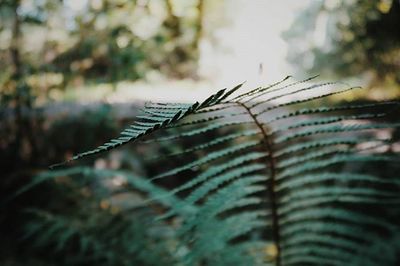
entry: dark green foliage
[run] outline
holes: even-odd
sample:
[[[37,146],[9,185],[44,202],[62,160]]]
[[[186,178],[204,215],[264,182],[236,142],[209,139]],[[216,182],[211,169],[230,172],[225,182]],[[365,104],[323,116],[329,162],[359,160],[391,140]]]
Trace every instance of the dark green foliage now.
[[[156,265],[160,263],[168,265],[175,265],[178,258],[174,253],[177,242],[174,231],[166,225],[155,221],[155,210],[145,208],[144,200],[137,190],[128,192],[116,189],[106,183],[115,176],[122,175],[126,178],[128,186],[155,191],[159,194],[163,193],[163,189],[155,187],[138,176],[121,172],[109,170],[96,170],[80,167],[65,170],[49,172],[37,176],[31,186],[35,186],[47,180],[56,178],[55,186],[63,196],[57,197],[57,204],[48,204],[47,210],[33,209],[26,210],[26,216],[31,218],[25,226],[26,233],[21,240],[30,245],[30,249],[39,254],[43,249],[48,251],[47,259],[58,265]],[[73,198],[81,198],[80,206],[68,206],[74,202]],[[130,202],[128,207],[118,201],[119,197]],[[26,187],[16,193],[20,194],[30,187]],[[152,256],[148,256],[148,250],[152,250]],[[177,204],[173,200],[171,204]]]
[[[186,147],[155,158],[150,155],[149,168],[161,169],[148,178],[140,178],[125,172],[120,172],[131,190],[141,191],[146,199],[145,203],[158,212],[154,216],[157,225],[163,225],[173,233],[173,252],[165,239],[160,251],[152,246],[153,239],[150,235],[136,236],[136,231],[126,230],[135,240],[130,251],[118,247],[108,260],[126,256],[141,259],[134,247],[140,246],[145,255],[141,263],[153,265],[154,261],[145,261],[156,256],[158,260],[156,264],[185,265],[398,265],[400,246],[400,189],[398,144],[394,134],[398,129],[398,102],[360,104],[350,103],[346,105],[305,108],[304,104],[353,89],[331,87],[332,91],[320,92],[321,88],[339,84],[327,83],[312,85],[307,83],[311,79],[291,83],[288,78],[270,86],[239,94],[240,85],[229,91],[221,90],[200,103],[188,104],[150,104],[145,107],[143,115],[117,138],[90,151],[74,156],[73,160],[110,150],[127,143],[141,140],[149,145],[154,142],[166,143],[173,148],[176,141],[186,143]],[[76,233],[63,230],[55,241],[60,245]],[[115,232],[116,245],[124,245],[125,231]],[[165,187],[165,180],[175,179],[172,189]],[[51,172],[37,181],[56,176],[61,173]],[[56,218],[53,223],[56,231],[63,226]],[[129,215],[134,217],[140,213],[136,207]],[[111,176],[116,174],[102,170],[102,175]],[[47,227],[43,232],[50,235],[52,227]],[[169,256],[157,256],[162,251]],[[102,238],[102,231],[95,236]],[[150,222],[144,231],[152,227]],[[305,91],[312,94],[302,96]],[[290,99],[297,94],[297,100]]]

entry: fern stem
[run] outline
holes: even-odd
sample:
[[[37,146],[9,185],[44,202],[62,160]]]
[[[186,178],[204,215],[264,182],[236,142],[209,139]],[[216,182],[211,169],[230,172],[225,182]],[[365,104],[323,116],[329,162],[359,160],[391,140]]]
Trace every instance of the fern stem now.
[[[279,219],[277,210],[278,208],[277,203],[277,199],[275,191],[275,182],[277,173],[277,169],[272,147],[273,145],[271,137],[264,128],[262,123],[258,120],[256,115],[252,113],[251,109],[244,104],[245,103],[238,102],[239,105],[245,109],[253,120],[256,125],[260,130],[264,139],[263,143],[265,148],[268,153],[268,163],[270,170],[270,177],[267,182],[267,189],[268,193],[267,197],[268,197],[271,203],[272,227],[273,240],[274,240],[277,249],[276,266],[280,266],[281,264],[280,232]]]

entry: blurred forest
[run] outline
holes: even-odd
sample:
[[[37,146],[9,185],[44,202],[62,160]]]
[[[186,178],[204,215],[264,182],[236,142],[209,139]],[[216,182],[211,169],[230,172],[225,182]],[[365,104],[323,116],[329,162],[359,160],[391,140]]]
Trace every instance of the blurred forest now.
[[[355,77],[361,80],[363,84],[376,90],[370,90],[371,98],[395,97],[400,95],[399,85],[400,77],[400,2],[395,0],[374,0],[370,1],[356,0],[345,0],[341,1],[329,0],[327,1],[312,1],[307,8],[300,12],[290,28],[283,35],[290,45],[288,60],[294,64],[298,70],[321,75],[325,77],[331,77],[342,78]]]
[[[38,130],[43,130],[56,113],[69,113],[73,111],[54,108],[49,114],[41,114],[43,106],[52,102],[69,100],[80,101],[79,97],[92,87],[99,89],[103,83],[108,86],[123,81],[133,81],[146,78],[149,73],[156,72],[164,76],[177,79],[190,77],[195,80],[199,53],[199,42],[203,33],[203,24],[204,6],[203,1],[152,1],[96,0],[90,1],[2,0],[0,7],[0,60],[2,64],[2,70],[0,74],[1,102],[1,114],[4,121],[2,130],[8,133],[2,139],[2,148],[9,149],[15,162],[23,158],[36,158],[42,144],[37,143]],[[208,4],[209,8],[216,9],[221,8],[221,4]],[[41,117],[43,121],[30,119],[33,117]],[[70,98],[71,91],[76,97]]]
[[[128,189],[122,197],[113,197],[113,190],[121,190],[126,184],[117,173],[100,174],[84,168],[68,171],[51,180],[26,192],[21,190],[40,173],[45,180],[48,165],[65,160],[74,154],[94,147],[111,138],[135,116],[138,102],[115,106],[105,103],[86,105],[79,101],[80,93],[96,93],[89,88],[105,85],[115,86],[118,82],[144,80],[155,74],[170,79],[191,79],[194,83],[201,79],[198,73],[201,38],[212,38],[215,30],[228,24],[224,11],[228,1],[182,0],[0,0],[0,166],[2,177],[0,183],[1,203],[0,224],[0,265],[158,265],[157,256],[150,257],[140,253],[143,247],[154,250],[166,265],[173,265],[179,255],[172,252],[176,244],[174,237],[158,223],[149,234],[143,223],[154,218],[156,210],[141,210],[141,215],[121,212],[132,207],[126,203],[141,205],[142,195]],[[331,0],[311,2],[310,6],[299,12],[293,24],[283,35],[289,46],[288,59],[301,76],[320,73],[325,78],[355,78],[371,90],[356,96],[364,99],[395,98],[400,96],[400,2],[396,0]],[[100,158],[94,158],[81,163],[99,169],[128,169],[135,175],[145,177],[153,172],[155,166],[144,161],[141,150],[135,152],[129,147]],[[186,144],[182,142],[182,147],[174,147],[150,145],[145,152],[156,156],[165,150],[174,151],[183,149]],[[135,236],[146,231],[149,237],[146,242],[132,246]],[[132,227],[129,235],[122,235],[126,224]],[[133,262],[129,256],[132,252],[137,254]],[[45,227],[55,229],[43,233]],[[63,106],[68,101],[76,104]],[[207,20],[208,13],[215,14]]]
[[[56,90],[79,86],[86,83],[114,82],[124,80],[135,80],[144,78],[149,71],[156,70],[167,76],[176,77],[195,77],[198,54],[198,46],[202,33],[203,1],[114,1],[104,0],[82,1],[2,0],[0,8],[0,33],[1,43],[0,58],[4,66],[1,76],[2,95],[4,100],[14,93],[16,85],[11,81],[15,75],[22,77],[30,88],[32,96],[45,99],[56,99],[60,93]]]
[[[94,0],[87,1],[65,0],[0,0],[0,100],[1,104],[0,115],[0,155],[2,207],[0,218],[2,240],[0,258],[0,265],[44,265],[49,261],[50,265],[61,264],[59,255],[52,263],[54,256],[42,252],[43,248],[53,244],[48,239],[34,245],[25,237],[37,213],[44,213],[35,211],[27,215],[27,209],[65,210],[69,214],[67,224],[76,218],[78,223],[83,218],[76,208],[77,198],[73,198],[74,193],[81,195],[82,191],[71,189],[70,185],[62,186],[65,196],[54,198],[55,206],[45,203],[59,188],[55,185],[37,191],[9,202],[7,198],[20,188],[29,183],[33,176],[45,169],[52,163],[63,160],[71,154],[95,146],[102,140],[112,137],[123,124],[134,116],[137,103],[112,108],[107,104],[98,104],[88,107],[76,105],[56,105],[50,108],[47,104],[67,100],[72,90],[79,99],[79,93],[91,86],[146,79],[146,75],[155,71],[161,75],[171,78],[189,77],[195,80],[199,54],[198,49],[200,39],[203,34],[204,1],[162,1]],[[89,213],[89,218],[96,221],[93,226],[99,227],[101,223],[96,218],[97,214],[104,218],[109,214],[106,201],[101,198],[99,204],[88,201],[83,209]],[[210,8],[218,9],[221,5],[209,3]],[[90,194],[97,198],[87,186],[85,195]],[[66,257],[75,251],[68,251]]]

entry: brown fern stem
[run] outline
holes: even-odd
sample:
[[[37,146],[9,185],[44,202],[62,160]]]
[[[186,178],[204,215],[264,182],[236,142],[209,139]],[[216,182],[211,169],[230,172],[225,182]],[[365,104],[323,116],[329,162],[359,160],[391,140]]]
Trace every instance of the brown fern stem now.
[[[262,134],[264,140],[263,142],[264,146],[268,153],[268,163],[270,170],[270,177],[267,182],[267,189],[268,193],[267,197],[268,197],[271,203],[272,219],[272,229],[273,239],[277,248],[276,266],[280,266],[281,264],[280,232],[279,219],[277,209],[277,200],[275,190],[275,183],[277,172],[275,159],[273,155],[273,146],[271,138],[266,131],[263,126],[261,122],[257,119],[256,115],[252,113],[250,108],[243,103],[239,102],[237,103],[246,110],[250,116],[254,121],[256,125],[260,130]]]

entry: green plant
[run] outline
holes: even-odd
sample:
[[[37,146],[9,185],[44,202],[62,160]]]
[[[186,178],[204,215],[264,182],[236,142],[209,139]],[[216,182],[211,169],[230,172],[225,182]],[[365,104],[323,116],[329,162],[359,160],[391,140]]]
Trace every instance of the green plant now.
[[[141,178],[133,174],[110,170],[98,170],[87,167],[76,167],[52,172],[46,172],[36,177],[36,182],[30,185],[34,186],[43,181],[51,179],[57,182],[51,187],[58,192],[57,201],[49,203],[45,209],[32,208],[24,211],[28,222],[25,225],[25,233],[22,240],[29,245],[30,252],[41,259],[41,263],[35,264],[31,260],[22,264],[41,265],[46,261],[53,265],[156,265],[160,263],[164,265],[175,265],[179,258],[174,253],[177,242],[172,228],[155,219],[156,215],[154,210],[147,207],[139,194],[132,191],[121,193],[122,188],[111,186],[107,182],[118,176],[123,175],[126,179],[128,185],[138,187],[143,182]],[[129,201],[128,207],[121,203],[120,198]],[[150,189],[162,191],[162,189],[149,186]],[[46,250],[47,254],[43,257],[42,250]],[[153,251],[150,257],[149,250]],[[27,186],[24,190],[31,188]],[[25,191],[21,190],[18,194]]]
[[[172,148],[176,140],[192,145],[152,159],[159,172],[148,178],[132,177],[130,173],[119,172],[129,183],[130,187],[145,194],[147,204],[156,210],[157,221],[165,224],[174,233],[176,265],[395,265],[399,263],[400,237],[400,190],[398,145],[395,133],[400,124],[396,118],[399,102],[354,103],[338,106],[306,107],[311,103],[315,103],[324,98],[359,88],[335,88],[329,91],[320,91],[324,87],[343,85],[339,83],[308,84],[314,78],[288,83],[289,77],[267,87],[261,87],[239,94],[241,84],[230,90],[222,89],[199,104],[148,104],[133,125],[122,131],[119,137],[93,150],[74,156],[72,160],[103,152],[134,141],[168,143]],[[210,134],[218,131],[220,136],[210,139]],[[164,181],[174,178],[172,186]],[[294,94],[301,98],[291,99]],[[152,256],[150,248],[146,254]]]

